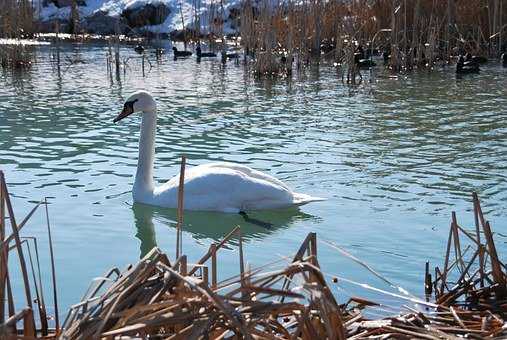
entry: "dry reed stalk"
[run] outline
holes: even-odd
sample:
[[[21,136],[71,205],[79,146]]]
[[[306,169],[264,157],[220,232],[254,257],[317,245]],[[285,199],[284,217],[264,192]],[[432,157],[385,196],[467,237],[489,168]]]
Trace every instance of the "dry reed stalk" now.
[[[12,233],[13,234],[20,263],[23,279],[24,284],[26,301],[28,308],[32,309],[32,304],[30,288],[28,277],[28,273],[25,260],[23,251],[21,245],[21,241],[17,224],[15,218],[4,176],[4,172],[0,171],[0,178],[1,188],[0,188],[3,192],[3,196],[9,217],[11,223]],[[6,247],[9,245],[4,243],[3,246]],[[30,321],[34,324],[34,320]],[[31,335],[29,332],[27,335]]]
[[[28,237],[24,237],[22,243],[25,243],[28,251],[28,257],[32,274],[32,279],[34,284],[36,300],[37,305],[40,317],[41,329],[41,333],[44,337],[48,335],[48,320],[45,305],[43,292],[42,285],[41,281],[38,282],[35,274],[35,269],[33,264],[33,260],[29,240],[33,239],[36,243],[35,238]],[[40,278],[40,269],[38,255],[37,258],[37,264],[39,268],[39,280]]]
[[[506,28],[501,25],[507,15],[501,0],[490,0],[489,6],[484,6],[484,0],[431,1],[427,0],[381,0],[375,1],[359,0],[347,2],[323,2],[319,0],[302,0],[301,2],[275,3],[271,5],[269,18],[263,13],[268,1],[254,4],[248,0],[248,6],[243,6],[241,15],[245,28],[241,29],[242,42],[247,50],[266,51],[266,44],[277,46],[282,50],[288,50],[289,45],[297,53],[299,69],[308,64],[311,58],[320,59],[322,42],[326,42],[325,46],[335,47],[335,57],[344,54],[342,50],[346,48],[345,40],[360,44],[371,44],[374,37],[379,30],[391,29],[391,38],[383,43],[383,47],[390,46],[391,54],[390,67],[395,72],[411,70],[416,67],[430,67],[437,62],[448,62],[455,53],[463,53],[464,49],[479,55],[495,54],[499,52],[502,45],[502,31]],[[270,70],[272,66],[269,53],[258,60],[257,70]],[[257,9],[257,14],[252,16],[253,8]],[[352,25],[353,30],[346,29]]]
[[[46,337],[47,339],[54,338],[55,333],[54,329],[49,332],[47,321],[46,307],[43,295],[43,291],[37,243],[35,238],[31,237],[25,237],[21,238],[20,231],[43,202],[38,203],[19,224],[16,221],[13,208],[5,180],[4,173],[0,170],[0,288],[0,338],[11,338],[14,333],[25,338],[35,338],[39,334]],[[8,259],[10,250],[16,250],[19,259],[27,308],[16,314],[14,298],[9,276]],[[35,286],[37,308],[41,322],[41,329],[36,329],[35,319],[32,304],[31,285]],[[33,283],[30,284],[25,256],[22,247],[22,243],[26,243],[32,274]],[[29,240],[34,242],[38,273],[38,281],[36,277]],[[11,223],[11,234],[7,236],[6,229],[6,213],[8,213],[8,219]],[[17,323],[22,320],[23,322],[23,330],[18,334],[17,331]],[[8,312],[9,318],[5,320],[5,303],[8,303]]]
[[[0,263],[4,264],[8,264],[8,255],[6,247],[3,246],[6,234],[5,233],[5,204],[3,186],[3,179],[0,183],[0,245],[3,245],[0,249]],[[7,265],[1,265],[0,268],[0,324],[4,323],[5,317],[5,309],[4,311],[5,303],[5,288],[7,277]]]
[[[47,198],[44,199],[45,204],[46,224],[47,226],[50,255],[51,267],[51,273],[53,288],[53,298],[55,311],[55,315],[56,333],[58,334],[60,331],[60,326],[59,317],[57,291],[56,268],[54,260],[53,244],[52,240],[50,223]]]
[[[181,158],[180,174],[179,179],[178,194],[177,217],[177,223],[176,254],[176,258],[179,258],[182,251],[182,232],[183,222],[184,200],[184,181],[185,175],[186,157],[183,155]]]
[[[506,277],[504,272],[505,266],[499,259],[496,250],[489,222],[485,220],[476,194],[474,192],[473,197],[475,229],[477,235],[472,235],[468,232],[458,225],[455,214],[453,212],[451,227],[446,255],[446,261],[443,274],[435,278],[435,282],[440,281],[441,287],[439,291],[435,291],[435,299],[443,306],[448,306],[451,304],[463,304],[462,298],[471,303],[470,308],[477,304],[484,307],[479,307],[479,310],[485,308],[494,312],[498,310],[493,301],[504,299],[507,293],[506,281]],[[459,277],[453,286],[449,284],[448,280],[452,275],[451,268],[447,269],[448,258],[450,247],[451,237],[454,241],[456,262],[461,262],[460,273]],[[464,235],[477,247],[467,265],[463,262],[464,254],[461,253],[461,246],[459,242],[459,233]],[[481,225],[486,239],[486,245],[482,244],[480,236],[479,221]],[[491,270],[486,269],[487,258],[488,256],[491,264]],[[474,273],[470,273],[472,266],[478,268]],[[486,281],[491,284],[485,287]]]

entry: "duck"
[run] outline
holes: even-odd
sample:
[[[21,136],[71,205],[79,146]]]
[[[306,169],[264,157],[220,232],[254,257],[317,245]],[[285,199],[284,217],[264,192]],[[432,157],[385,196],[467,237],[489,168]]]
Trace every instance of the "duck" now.
[[[360,45],[359,45],[356,50],[354,54],[354,62],[361,68],[370,68],[376,66],[376,63],[372,60],[365,57],[365,52],[362,46]]]
[[[240,57],[239,53],[234,52],[230,52],[230,53],[225,52],[225,58],[230,59],[239,59]],[[222,52],[223,56],[224,58],[224,52]]]
[[[210,52],[202,52],[201,46],[199,44],[196,48],[196,52],[197,58],[210,57],[216,57],[217,55],[216,53]]]
[[[376,66],[376,64],[373,60],[369,59],[360,59],[355,63],[361,68],[370,68]]]
[[[478,63],[471,62],[467,63],[465,63],[465,59],[461,54],[458,59],[458,61],[456,65],[456,73],[458,74],[462,74],[479,73],[480,69]]]
[[[285,183],[270,175],[241,164],[226,162],[212,162],[185,169],[184,184],[184,210],[215,211],[227,213],[238,213],[252,210],[279,209],[293,207],[324,199],[292,191]],[[139,143],[139,154],[136,174],[132,190],[133,202],[168,208],[177,208],[179,180],[179,174],[160,186],[155,186],[153,172],[157,118],[157,108],[156,101],[148,91],[139,91],[134,93],[125,101],[122,111],[113,120],[114,124],[135,113],[141,113],[141,125]]]
[[[503,67],[507,67],[507,52],[504,52],[501,56],[502,65]]]
[[[325,54],[327,54],[335,50],[336,46],[332,38],[331,40],[324,39],[321,44],[320,47],[320,51],[324,53]]]
[[[134,49],[134,51],[140,54],[142,54],[145,50],[143,46],[141,45],[137,45]]]
[[[385,49],[383,53],[382,51],[382,58],[384,61],[384,65],[390,64],[389,63],[389,59],[391,59],[391,51],[387,49],[386,50]]]
[[[472,55],[469,51],[465,56],[465,65],[468,63],[473,64],[471,63],[479,64],[483,64],[488,62],[488,60],[486,57],[482,56],[472,56]]]
[[[177,57],[188,57],[192,55],[192,52],[188,51],[178,51],[178,50],[174,45],[172,49],[173,51],[175,59]]]
[[[354,54],[354,61],[360,69],[361,68],[368,68],[373,67],[377,65],[374,61],[368,58],[366,58],[365,53],[363,48],[360,44],[359,46]]]

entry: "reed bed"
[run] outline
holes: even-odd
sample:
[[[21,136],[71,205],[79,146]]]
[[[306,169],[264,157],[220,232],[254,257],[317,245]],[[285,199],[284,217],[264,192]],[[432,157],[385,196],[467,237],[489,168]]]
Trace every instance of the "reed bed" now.
[[[396,338],[451,339],[460,337],[477,338],[491,337],[498,338],[507,336],[504,318],[507,311],[505,266],[498,259],[490,226],[484,218],[477,195],[473,195],[476,226],[475,236],[459,226],[453,213],[443,270],[436,268],[435,282],[431,280],[427,263],[425,285],[427,297],[426,301],[413,297],[406,297],[415,307],[406,306],[411,311],[380,319],[369,319],[363,311],[381,304],[356,297],[341,305],[336,300],[326,279],[328,275],[321,270],[317,254],[317,234],[309,233],[289,263],[278,268],[271,264],[253,269],[245,265],[240,227],[236,227],[218,243],[213,243],[196,264],[189,264],[187,256],[182,254],[181,234],[183,223],[183,191],[185,161],[183,157],[180,177],[176,250],[176,260],[172,261],[160,249],[155,248],[136,264],[122,272],[115,267],[92,284],[80,302],[71,308],[64,324],[62,339],[115,338],[206,339],[331,339]],[[218,282],[217,253],[235,235],[239,240],[239,275]],[[462,232],[478,246],[468,263],[459,239]],[[377,276],[382,277],[361,260],[353,258]],[[451,244],[454,244],[455,261],[450,262]],[[434,286],[436,302],[428,302]],[[481,244],[480,225],[487,242]],[[459,280],[451,281],[454,271]],[[339,283],[339,279],[332,277],[332,283]],[[340,250],[342,254],[353,257],[345,251]],[[478,268],[470,271],[474,263]],[[479,257],[479,264],[473,261]]]
[[[4,69],[13,69],[17,70],[22,69],[26,69],[30,68],[34,60],[34,46],[30,45],[26,45],[19,43],[11,44],[0,45],[0,66]]]
[[[54,339],[59,332],[60,322],[59,324],[56,279],[51,232],[47,200],[45,199],[36,204],[24,219],[18,224],[5,180],[4,173],[0,170],[0,339],[33,339],[37,338]],[[20,235],[21,229],[28,223],[35,212],[44,205],[45,209],[51,264],[51,271],[53,294],[55,328],[49,328],[48,321],[51,317],[44,298],[44,288],[41,277],[41,268],[39,258],[39,243],[36,237],[24,237]],[[16,269],[20,269],[24,290],[25,308],[16,311],[15,293],[11,286],[11,275]],[[9,256],[17,256],[19,263],[19,268],[9,267]],[[7,234],[9,221],[11,233]]]
[[[30,1],[26,0],[0,0],[0,38],[12,39],[17,40],[22,39],[33,38],[36,31],[36,27],[34,17],[34,10]],[[33,56],[33,46],[23,44],[20,42],[18,43],[0,44],[0,66],[5,69],[25,69],[31,67]]]
[[[358,45],[366,50],[365,60],[373,54],[383,53],[388,67],[394,72],[407,71],[417,68],[431,69],[437,63],[449,63],[455,57],[466,52],[483,57],[497,57],[506,49],[507,7],[504,0],[359,0],[349,1],[295,0],[276,1],[266,0],[243,0],[240,5],[226,12],[224,2],[212,2],[203,18],[196,13],[201,4],[194,1],[194,17],[191,23],[185,23],[182,15],[182,35],[184,42],[208,39],[213,50],[219,41],[225,54],[225,40],[224,27],[226,20],[230,21],[241,41],[247,55],[254,56],[253,69],[255,74],[262,76],[274,76],[292,73],[293,67],[300,68],[327,56],[336,59],[336,63],[343,67],[348,82],[354,83],[360,74],[356,58],[349,57],[357,52]],[[38,30],[32,2],[26,0],[0,0],[0,37],[17,38],[31,37]],[[80,20],[75,1],[72,2],[69,26],[72,33],[78,33]],[[208,23],[206,33],[200,22]]]
[[[78,339],[131,339],[146,338],[169,339],[313,339],[410,339],[505,338],[507,334],[506,322],[507,310],[506,265],[499,260],[490,224],[485,218],[477,195],[473,194],[474,227],[466,228],[459,225],[454,211],[451,217],[451,224],[442,267],[435,267],[433,281],[430,264],[426,263],[424,288],[427,297],[420,299],[407,293],[402,296],[411,305],[404,305],[403,310],[395,315],[379,318],[369,318],[369,311],[383,308],[381,303],[353,296],[345,303],[339,304],[332,292],[332,284],[339,284],[342,279],[323,272],[318,261],[318,242],[316,233],[309,233],[294,255],[257,268],[251,268],[245,261],[240,227],[236,227],[219,242],[211,244],[207,252],[194,264],[189,263],[182,250],[183,207],[185,159],[183,157],[180,178],[175,261],[156,247],[136,264],[123,271],[113,268],[101,277],[94,280],[78,304],[71,307],[60,332],[57,310],[55,269],[52,265],[53,287],[56,311],[56,329],[49,329],[45,321],[47,316],[40,274],[35,271],[27,239],[20,237],[19,232],[39,206],[45,205],[51,258],[53,257],[47,200],[38,203],[21,223],[16,223],[4,178],[0,171],[0,239],[2,247],[0,267],[0,338],[13,339],[21,336],[25,339],[45,338]],[[17,251],[23,278],[27,307],[20,311],[15,311],[9,277],[11,269],[6,267],[9,251]],[[218,281],[218,252],[233,238],[238,239],[239,275]],[[368,265],[330,242],[321,241],[363,266],[379,278],[393,285]],[[31,287],[35,287],[37,304],[41,327],[36,329]],[[33,282],[30,286],[28,268],[22,243],[27,243]],[[6,222],[11,221],[12,235],[6,236]],[[394,295],[379,289],[371,288],[378,292]],[[9,318],[5,318],[6,308],[6,300]],[[16,329],[21,320],[23,326]]]
[[[28,0],[0,0],[0,38],[31,38],[36,32],[33,3]]]
[[[384,52],[387,66],[394,71],[405,71],[417,68],[430,68],[437,62],[449,62],[454,56],[468,52],[475,55],[498,57],[506,47],[505,37],[507,14],[507,9],[502,0],[458,0],[454,1],[414,0],[376,0],[334,1],[310,0],[273,2],[269,1],[252,2],[248,0],[243,3],[241,16],[242,24],[240,32],[243,44],[248,51],[260,55],[254,71],[259,74],[270,74],[284,71],[270,59],[279,60],[281,54],[296,55],[299,61],[297,65],[302,67],[312,61],[318,61],[322,55],[334,55],[338,63],[347,67],[348,78],[352,79],[357,72],[354,68],[354,59],[350,58],[350,49],[354,50],[360,45],[367,50],[366,58],[372,53]]]

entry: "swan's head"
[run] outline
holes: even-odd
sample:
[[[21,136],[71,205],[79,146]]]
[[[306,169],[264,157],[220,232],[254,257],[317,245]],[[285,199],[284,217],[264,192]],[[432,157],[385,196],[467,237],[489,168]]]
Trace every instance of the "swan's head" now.
[[[139,91],[134,93],[125,101],[124,106],[122,110],[113,121],[115,123],[132,114],[138,112],[156,112],[156,103],[151,94],[145,91]]]

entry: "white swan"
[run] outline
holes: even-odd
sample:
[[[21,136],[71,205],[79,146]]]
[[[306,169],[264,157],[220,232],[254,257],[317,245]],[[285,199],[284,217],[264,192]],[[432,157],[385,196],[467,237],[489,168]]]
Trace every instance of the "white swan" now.
[[[184,195],[184,209],[191,210],[202,210],[228,212],[236,212],[252,210],[281,208],[304,204],[322,199],[303,194],[293,192],[282,182],[271,176],[242,165],[223,162],[215,162],[194,167],[185,170]],[[137,170],[132,193],[135,202],[164,207],[176,208],[179,182],[179,174],[159,187],[155,187],[153,179],[153,167],[155,148],[156,120],[156,103],[152,96],[143,90],[131,95],[125,103],[122,111],[113,121],[115,123],[135,112],[142,112],[142,119],[139,146],[139,154]]]

